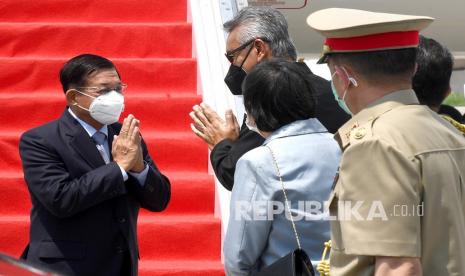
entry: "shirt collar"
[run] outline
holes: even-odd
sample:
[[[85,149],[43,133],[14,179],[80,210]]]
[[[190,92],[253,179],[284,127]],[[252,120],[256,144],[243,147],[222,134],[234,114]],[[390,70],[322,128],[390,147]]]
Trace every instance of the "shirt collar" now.
[[[324,133],[328,132],[326,128],[315,118],[311,118],[306,120],[299,120],[286,125],[272,132],[270,136],[265,139],[264,145],[268,144],[271,141],[280,138],[284,137],[301,135],[313,133]]]
[[[77,117],[74,113],[69,107],[68,110],[68,111],[72,117],[76,119],[89,135],[91,138],[97,131],[97,130],[89,124],[86,122]],[[103,133],[108,137],[108,126],[106,125],[104,125],[99,131]]]
[[[343,150],[349,143],[351,130],[361,125],[374,120],[383,114],[395,108],[400,106],[407,105],[419,104],[419,102],[414,91],[410,89],[404,90],[397,91],[390,93],[371,103],[365,108],[363,110],[356,114],[347,122],[341,127],[335,135],[335,138],[339,143]]]

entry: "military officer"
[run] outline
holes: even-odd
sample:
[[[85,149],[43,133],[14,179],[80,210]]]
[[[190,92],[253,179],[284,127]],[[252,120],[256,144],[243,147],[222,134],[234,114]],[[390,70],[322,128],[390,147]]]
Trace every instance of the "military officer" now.
[[[327,63],[332,75],[333,92],[338,102],[347,112],[352,114],[352,119],[340,128],[335,136],[343,151],[339,172],[330,197],[329,206],[331,216],[332,246],[330,261],[330,275],[465,275],[465,139],[454,127],[427,107],[420,105],[410,83],[416,67],[415,61],[420,29],[425,29],[434,19],[429,17],[378,13],[359,10],[334,8],[317,11],[308,17],[307,24],[326,38],[320,63]]]

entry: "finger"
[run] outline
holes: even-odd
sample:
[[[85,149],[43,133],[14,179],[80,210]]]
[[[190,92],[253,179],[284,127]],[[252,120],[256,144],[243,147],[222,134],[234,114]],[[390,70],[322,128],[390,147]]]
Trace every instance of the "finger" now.
[[[140,122],[141,121],[137,120],[137,125],[136,123],[137,129],[137,141],[140,143],[142,140],[142,133],[140,131]]]
[[[239,130],[240,130],[240,126],[238,122],[237,118],[233,113],[234,127]]]
[[[136,128],[138,128],[137,125],[137,120],[133,119],[131,122],[128,133],[128,139],[129,137],[131,141],[135,141],[133,137],[136,135],[134,133]]]
[[[135,126],[132,132],[131,133],[131,141],[136,141],[134,142],[138,143],[136,142],[140,140],[138,138],[140,137],[139,128],[140,127]]]
[[[120,136],[125,137],[127,136],[129,131],[130,125],[133,119],[133,115],[131,113],[129,116],[124,119],[122,128],[121,128],[120,132]]]
[[[215,123],[219,121],[220,123],[222,120],[218,114],[210,107],[206,104],[205,103],[201,103],[200,106],[204,115],[210,122]]]
[[[195,127],[192,123],[191,126],[190,124],[192,130],[197,136],[205,141],[206,141],[206,136],[201,132],[197,129]]]
[[[203,112],[203,110],[197,105],[193,108],[196,116],[202,123],[205,127],[207,127],[211,125],[210,121],[208,119]]]
[[[199,130],[201,130],[205,129],[205,126],[196,116],[194,112],[190,112],[189,115],[194,122],[194,123]]]
[[[140,146],[142,139],[142,135],[141,130],[139,126],[137,126],[137,130],[136,139],[137,144]]]
[[[235,118],[233,113],[231,109],[227,109],[229,110],[226,110],[225,114],[226,124],[231,127],[234,127],[235,125],[235,120],[234,120]]]
[[[138,129],[138,133],[137,137],[138,135],[138,139],[140,142],[141,138],[141,134],[140,125],[140,120],[137,120],[136,118],[136,126]]]
[[[118,137],[119,136],[115,135],[113,137],[112,145],[112,149],[115,149],[117,142]]]
[[[140,120],[138,120],[138,119],[134,117],[134,119],[136,122],[136,126],[139,127],[140,127]]]

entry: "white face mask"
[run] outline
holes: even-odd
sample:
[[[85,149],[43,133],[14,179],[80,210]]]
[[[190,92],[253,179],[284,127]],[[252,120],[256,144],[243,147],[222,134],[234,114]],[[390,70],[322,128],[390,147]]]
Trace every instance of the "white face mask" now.
[[[255,123],[248,119],[251,117],[248,115],[247,115],[245,123],[248,128],[252,131],[253,131],[261,135],[260,132],[257,127]]]
[[[76,91],[84,95],[89,97],[94,98],[88,110],[78,105],[77,106],[85,110],[89,111],[91,117],[100,123],[105,125],[112,124],[118,121],[120,116],[124,109],[124,96],[114,90],[104,94],[97,97],[92,96],[77,90]]]

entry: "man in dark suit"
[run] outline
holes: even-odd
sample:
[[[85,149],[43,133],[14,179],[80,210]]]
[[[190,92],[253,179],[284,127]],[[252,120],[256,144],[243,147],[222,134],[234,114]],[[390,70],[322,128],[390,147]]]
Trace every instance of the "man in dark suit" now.
[[[170,184],[168,179],[162,175],[149,155],[145,144],[140,135],[139,122],[134,116],[130,115],[125,119],[122,125],[117,122],[124,106],[124,98],[122,93],[125,87],[113,63],[107,59],[99,56],[86,54],[72,58],[61,69],[60,78],[67,101],[67,107],[59,119],[28,131],[22,135],[20,142],[20,151],[25,177],[30,193],[33,206],[31,211],[30,242],[23,256],[28,262],[40,265],[67,275],[137,275],[139,258],[136,225],[140,206],[151,211],[161,211],[165,209],[170,199]]]
[[[231,63],[225,82],[234,95],[242,95],[241,86],[247,73],[258,63],[269,58],[282,58],[291,62],[296,61],[297,55],[295,47],[288,33],[288,26],[285,18],[278,10],[268,7],[245,7],[232,20],[225,23],[224,28],[229,33],[226,44],[227,49],[226,56]],[[211,150],[210,159],[217,178],[226,189],[232,190],[236,163],[241,156],[250,150],[261,145],[264,140],[260,135],[248,129],[244,120],[240,128],[231,110],[226,111],[225,120],[221,119],[218,114],[205,104],[195,106],[190,114],[193,121],[192,129],[194,133],[205,141]],[[330,82],[312,73],[305,63],[298,62],[308,73],[316,92],[316,117],[332,134],[351,117],[338,106],[331,89]]]

